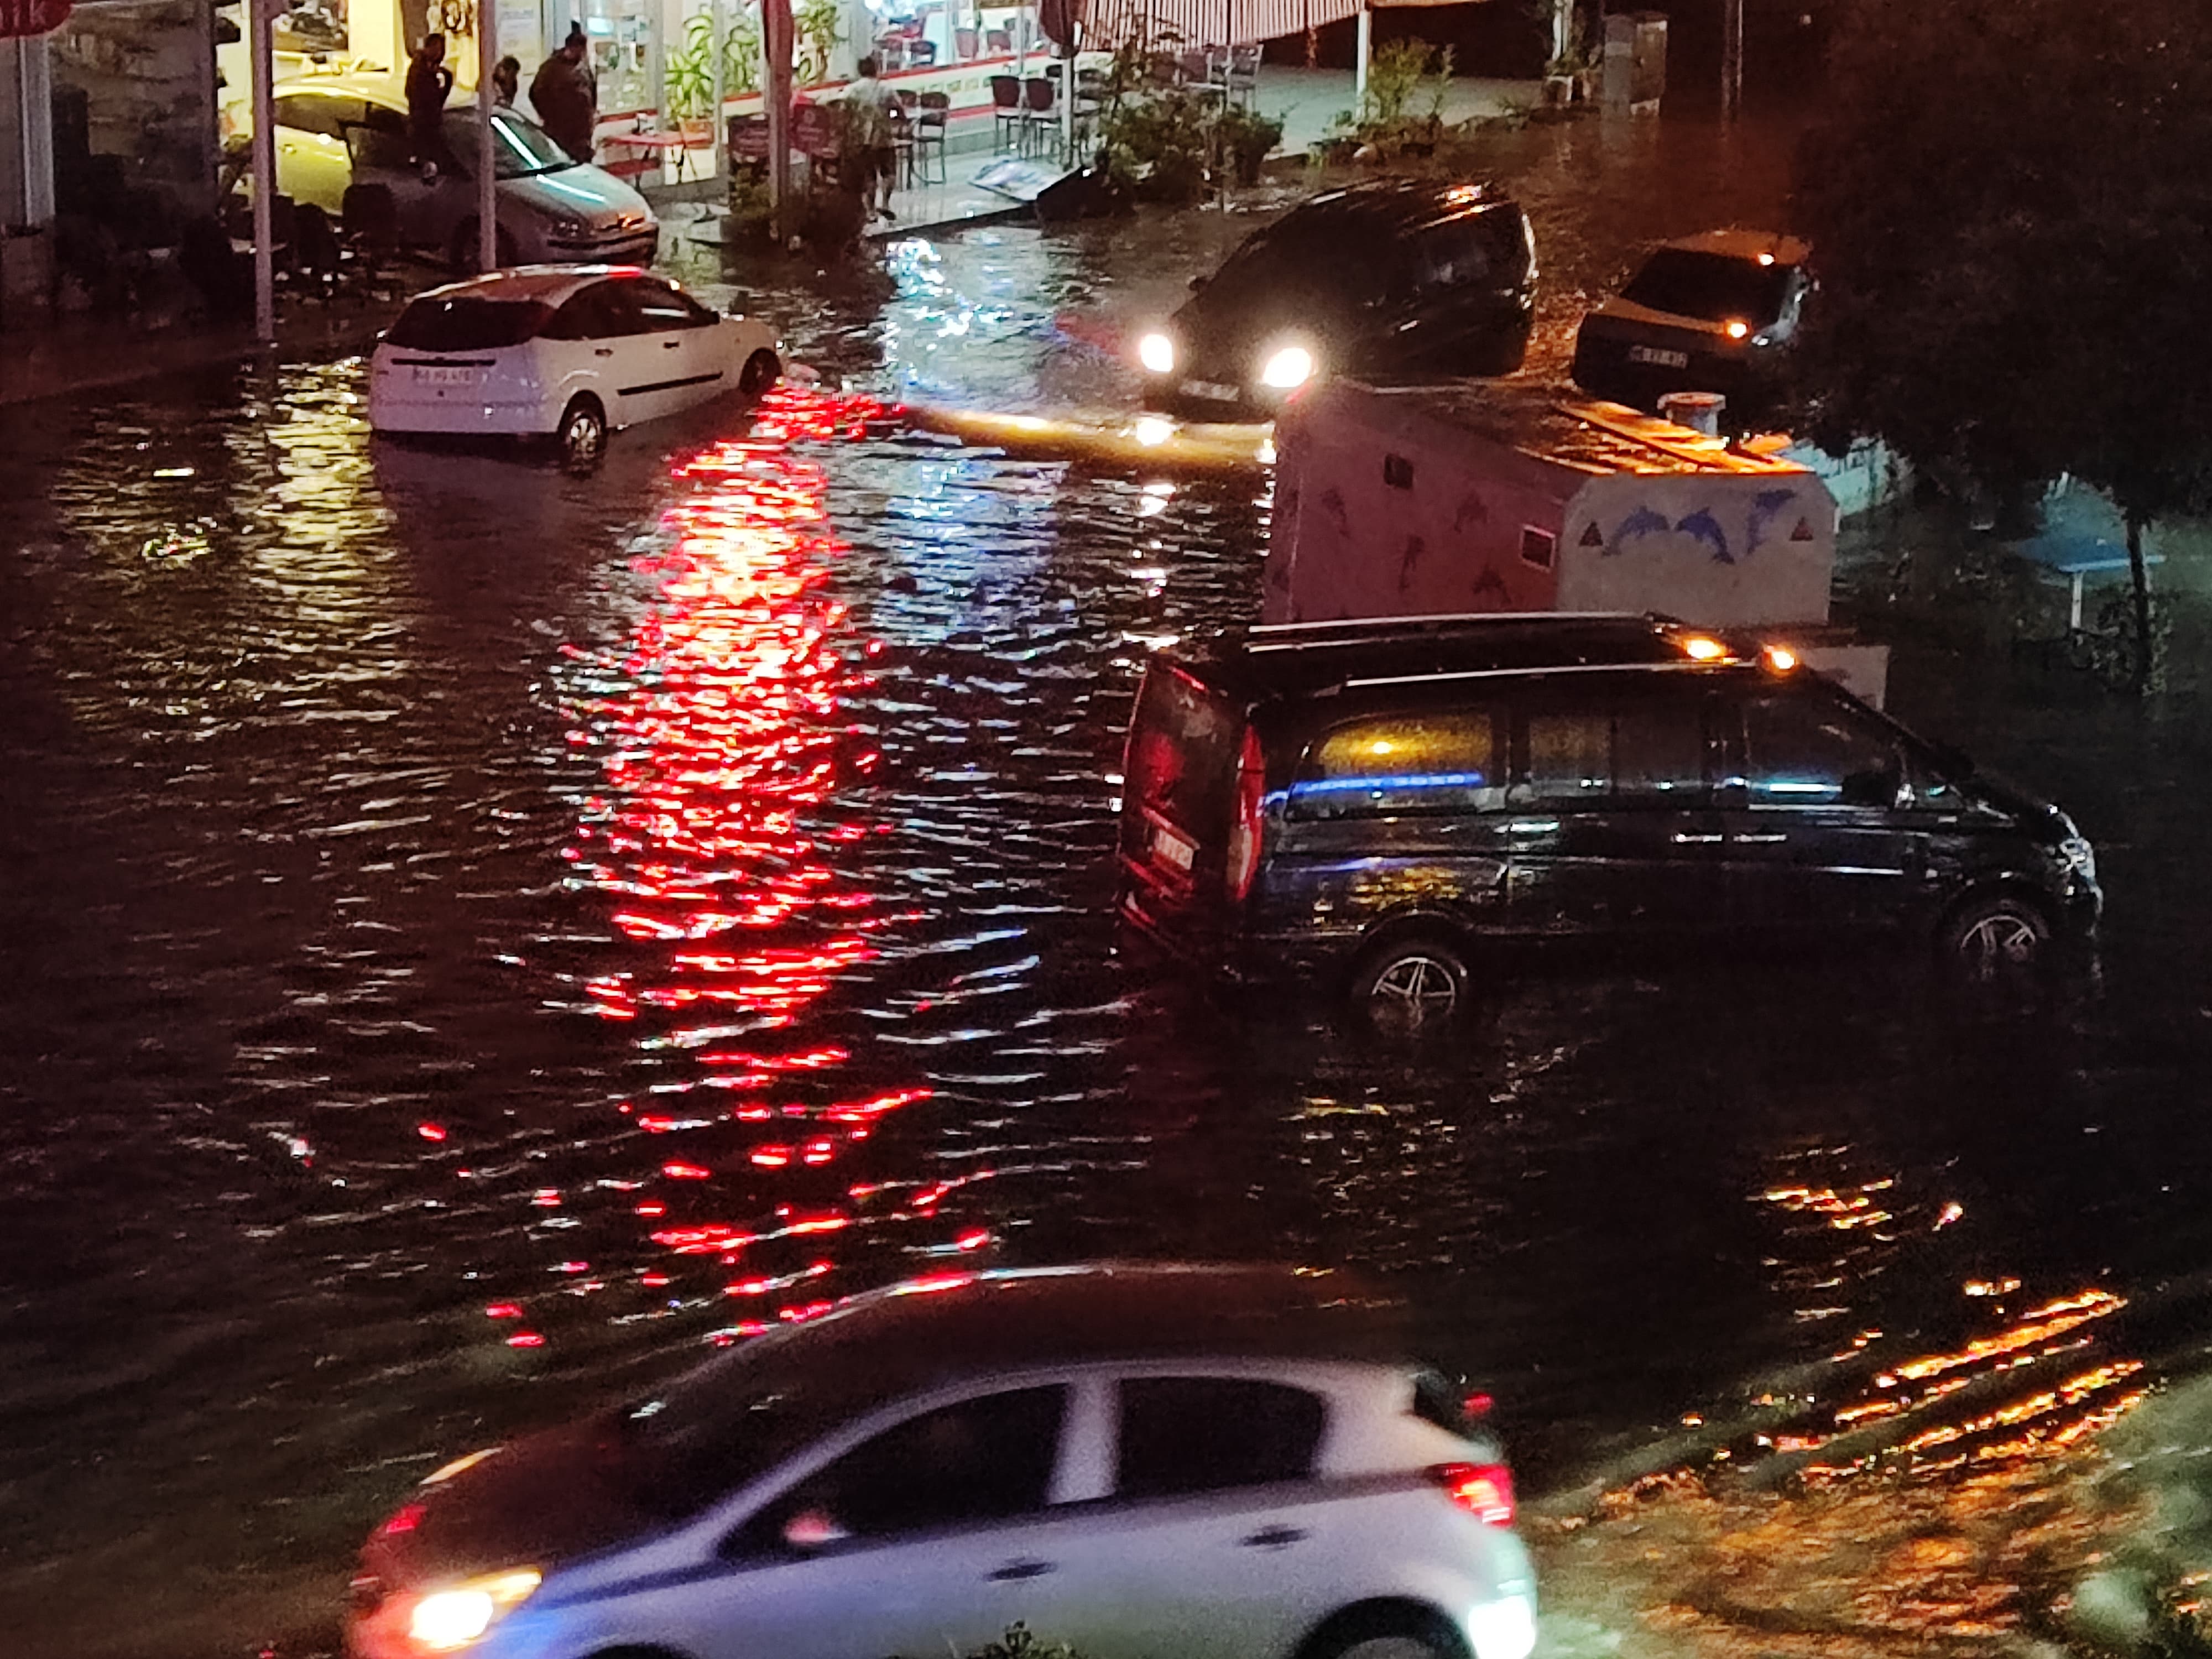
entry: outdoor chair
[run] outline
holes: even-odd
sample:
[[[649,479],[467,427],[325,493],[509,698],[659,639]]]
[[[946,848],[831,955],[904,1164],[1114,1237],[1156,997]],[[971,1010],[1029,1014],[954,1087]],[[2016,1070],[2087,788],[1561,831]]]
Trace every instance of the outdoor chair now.
[[[1212,80],[1210,75],[1210,54],[1203,50],[1188,50],[1179,54],[1176,62],[1178,78],[1186,90],[1204,94],[1221,94],[1224,89],[1223,85]]]
[[[901,188],[911,187],[916,180],[915,93],[902,89],[892,93],[893,102],[885,107],[890,121],[896,177]]]
[[[1012,55],[1012,49],[1011,31],[1004,29],[987,29],[986,33],[986,47],[988,54],[996,57]]]
[[[1025,125],[1025,118],[1022,106],[1023,92],[1021,80],[1013,75],[994,74],[989,77],[994,108],[994,148],[1003,149],[1010,136],[1018,141]]]
[[[907,64],[909,68],[923,68],[934,66],[937,58],[938,49],[935,42],[927,40],[913,40],[907,44]]]
[[[350,263],[324,210],[313,203],[296,204],[293,211],[293,261],[301,288],[328,305],[346,284]]]
[[[1230,51],[1226,78],[1227,94],[1231,100],[1249,105],[1255,100],[1259,69],[1263,48],[1258,44],[1233,46]]]
[[[887,36],[876,41],[874,51],[880,69],[884,71],[895,71],[905,67],[907,43],[902,36]]]
[[[364,287],[377,289],[389,263],[397,258],[400,250],[400,229],[396,202],[389,185],[366,183],[349,185],[342,196],[340,230],[353,252]]]
[[[1033,142],[1056,153],[1060,143],[1060,122],[1056,82],[1043,76],[1031,76],[1023,83],[1022,146],[1026,152]]]
[[[978,54],[980,37],[979,31],[972,27],[957,27],[954,31],[954,45],[957,58],[963,61],[973,60]]]
[[[914,124],[915,161],[922,183],[930,182],[929,156],[935,155],[938,182],[949,182],[947,138],[951,95],[939,90],[920,94],[919,108]]]

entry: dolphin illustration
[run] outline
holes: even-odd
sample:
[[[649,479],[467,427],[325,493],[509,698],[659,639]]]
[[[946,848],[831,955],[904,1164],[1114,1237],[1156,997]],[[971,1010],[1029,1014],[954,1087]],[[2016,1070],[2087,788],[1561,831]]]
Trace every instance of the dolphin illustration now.
[[[1713,548],[1715,562],[1731,564],[1735,562],[1729,551],[1725,532],[1709,509],[1702,508],[1675,523],[1672,527],[1674,532],[1711,543]]]
[[[1772,520],[1796,499],[1794,489],[1771,489],[1757,493],[1748,520],[1747,540],[1744,551],[1747,558],[1761,544],[1765,532]]]
[[[1622,551],[1623,544],[1632,538],[1651,533],[1669,534],[1675,528],[1665,516],[1646,507],[1639,507],[1624,520],[1605,550],[1607,556]]]

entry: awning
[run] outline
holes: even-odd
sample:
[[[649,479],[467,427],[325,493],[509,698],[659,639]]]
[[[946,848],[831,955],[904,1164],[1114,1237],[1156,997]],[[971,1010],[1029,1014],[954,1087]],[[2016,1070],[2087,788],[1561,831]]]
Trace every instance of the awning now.
[[[1401,7],[1422,7],[1468,3],[1470,0],[1088,0],[1085,45],[1107,50],[1131,40],[1157,40],[1170,33],[1183,47],[1249,44],[1299,33],[1314,27],[1357,16],[1362,10]]]

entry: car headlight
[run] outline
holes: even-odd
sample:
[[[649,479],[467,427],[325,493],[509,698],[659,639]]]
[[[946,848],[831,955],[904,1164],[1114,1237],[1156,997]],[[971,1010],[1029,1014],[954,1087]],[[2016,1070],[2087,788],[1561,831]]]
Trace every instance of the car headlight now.
[[[585,236],[587,227],[581,218],[562,215],[553,221],[553,233],[562,239],[572,240],[580,240]]]
[[[465,1649],[482,1638],[494,1623],[534,1592],[542,1581],[542,1574],[535,1568],[524,1568],[482,1577],[423,1595],[413,1607],[409,1619],[409,1637],[413,1644],[426,1653],[448,1653]]]
[[[1175,368],[1176,354],[1173,340],[1164,333],[1154,332],[1144,336],[1139,344],[1138,354],[1140,363],[1147,372],[1158,374],[1170,374]]]
[[[1267,387],[1283,390],[1293,389],[1304,384],[1313,374],[1315,365],[1312,355],[1303,347],[1289,346],[1278,350],[1267,361],[1261,374],[1261,383]]]

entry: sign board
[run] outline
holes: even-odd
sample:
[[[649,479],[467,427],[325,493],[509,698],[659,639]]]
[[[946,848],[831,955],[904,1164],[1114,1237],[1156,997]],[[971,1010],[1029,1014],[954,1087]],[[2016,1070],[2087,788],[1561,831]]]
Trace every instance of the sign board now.
[[[60,27],[71,14],[73,0],[0,0],[0,39],[19,39],[41,36]]]

